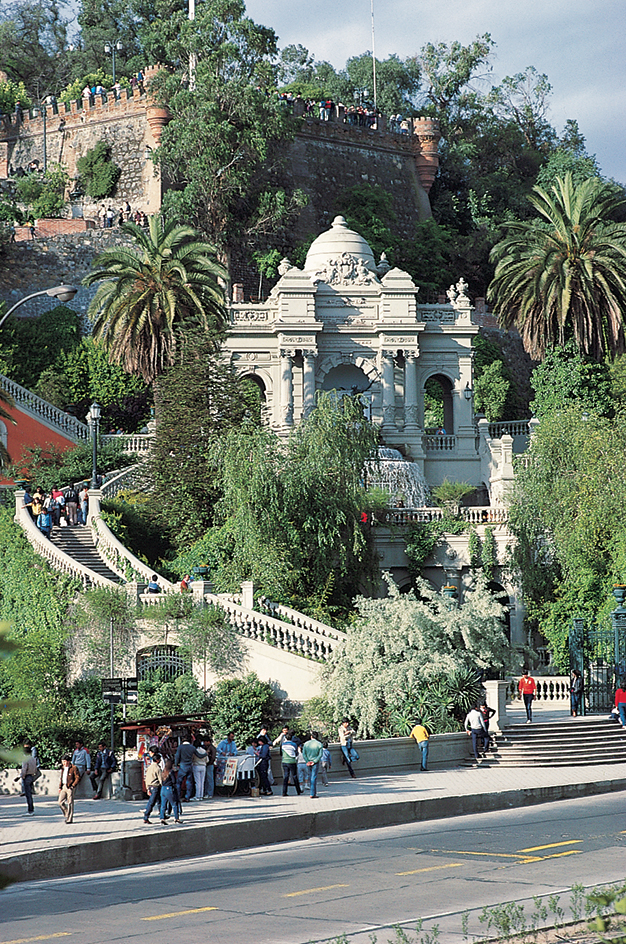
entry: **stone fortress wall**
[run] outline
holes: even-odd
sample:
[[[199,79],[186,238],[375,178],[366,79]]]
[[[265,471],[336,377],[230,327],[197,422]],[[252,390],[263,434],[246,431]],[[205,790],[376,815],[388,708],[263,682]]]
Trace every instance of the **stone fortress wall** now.
[[[400,232],[410,236],[414,222],[431,216],[428,192],[437,172],[439,132],[436,122],[428,118],[412,120],[408,135],[388,131],[385,116],[380,117],[378,130],[343,124],[343,106],[337,106],[329,122],[310,117],[304,119],[295,140],[285,147],[282,171],[278,175],[278,182],[303,189],[310,200],[295,226],[296,241],[327,227],[336,212],[336,197],[349,188],[363,183],[378,184],[391,194]],[[72,216],[95,220],[101,203],[119,208],[127,200],[133,210],[140,209],[150,215],[160,208],[162,196],[161,178],[150,157],[150,149],[157,147],[168,113],[154,104],[147,92],[123,90],[117,100],[111,92],[45,108],[45,137],[48,164],[62,163],[73,180],[77,175],[77,160],[102,140],[110,145],[112,159],[122,170],[114,197],[96,203],[83,196],[72,204]],[[0,123],[0,181],[9,178],[11,169],[25,168],[35,160],[43,167],[44,121],[40,108],[25,114],[21,123],[13,116]],[[154,67],[145,70],[145,89],[158,69]]]

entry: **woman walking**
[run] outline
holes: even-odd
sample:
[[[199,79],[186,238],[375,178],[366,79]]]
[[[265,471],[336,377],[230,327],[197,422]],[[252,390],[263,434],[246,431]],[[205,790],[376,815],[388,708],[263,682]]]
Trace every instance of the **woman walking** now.
[[[571,684],[570,688],[571,702],[571,713],[574,718],[580,713],[581,702],[583,693],[583,681],[581,673],[578,669],[574,669],[571,674]]]
[[[167,826],[166,811],[168,802],[171,804],[177,824],[181,823],[181,806],[178,792],[176,776],[171,759],[167,759],[162,776],[160,817],[161,825]]]

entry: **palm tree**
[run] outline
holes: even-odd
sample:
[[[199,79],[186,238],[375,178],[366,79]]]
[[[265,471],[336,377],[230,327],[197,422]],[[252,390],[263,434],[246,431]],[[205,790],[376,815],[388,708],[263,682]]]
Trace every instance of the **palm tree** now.
[[[557,178],[549,192],[536,186],[529,199],[543,219],[508,224],[508,234],[492,249],[491,260],[496,263],[495,275],[487,294],[503,327],[517,326],[526,349],[534,357],[541,358],[548,348],[572,338],[581,352],[599,360],[624,351],[624,325],[622,312],[626,310],[626,224],[611,221],[611,214],[625,202],[623,195],[598,178],[589,178],[575,186],[569,172],[564,179]]]
[[[151,216],[148,231],[132,222],[125,222],[120,229],[136,243],[132,248],[116,247],[105,251],[94,262],[94,270],[83,281],[84,285],[100,284],[88,310],[88,315],[93,323],[93,337],[101,342],[112,358],[130,372],[139,374],[150,385],[174,360],[182,325],[199,326],[214,338],[216,348],[225,331],[224,295],[216,280],[228,278],[225,269],[215,260],[213,247],[199,240],[196,231],[190,226],[173,223],[163,224],[159,217]]]

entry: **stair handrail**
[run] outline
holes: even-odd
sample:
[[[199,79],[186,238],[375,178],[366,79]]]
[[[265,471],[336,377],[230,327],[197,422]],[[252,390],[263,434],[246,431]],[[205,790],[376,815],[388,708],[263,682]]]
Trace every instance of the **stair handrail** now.
[[[570,689],[571,681],[569,676],[541,676],[533,675],[536,685],[535,702],[542,705],[546,704],[563,705],[570,705]],[[519,678],[508,678],[507,702],[521,702],[522,698],[518,688]]]
[[[109,528],[101,515],[101,500],[102,494],[100,489],[88,490],[89,502],[87,524],[92,530],[94,537],[94,543],[96,551],[101,560],[125,581],[148,582],[156,572],[154,568],[144,563],[122,544]],[[158,582],[167,594],[175,589],[172,583],[157,573]]]
[[[14,398],[16,406],[25,410],[49,424],[56,427],[65,435],[77,441],[88,441],[90,437],[89,427],[75,417],[70,415],[4,375],[0,375],[0,386]]]
[[[58,547],[44,536],[35,523],[23,502],[24,490],[16,490],[15,495],[16,506],[14,520],[23,530],[27,539],[38,555],[46,559],[55,570],[79,580],[87,588],[91,586],[117,588],[117,584],[87,567],[76,560]]]
[[[114,499],[120,491],[127,487],[135,487],[139,485],[139,473],[146,463],[144,459],[116,472],[102,484],[100,491],[103,498]]]
[[[209,593],[204,596],[205,601],[218,607],[224,611],[232,628],[241,635],[276,647],[284,651],[321,662],[327,661],[333,650],[345,643],[346,634],[335,629],[334,636],[320,634],[303,627],[281,621],[258,611],[248,609],[229,600],[223,595]]]
[[[310,632],[337,640],[344,641],[347,634],[291,608],[271,601],[266,598],[261,598],[260,604],[269,611],[270,615],[278,614],[286,619],[293,625],[306,629]]]

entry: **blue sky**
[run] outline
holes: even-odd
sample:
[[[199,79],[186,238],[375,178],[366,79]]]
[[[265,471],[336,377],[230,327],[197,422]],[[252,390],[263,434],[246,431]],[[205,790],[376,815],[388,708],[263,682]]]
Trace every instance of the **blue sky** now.
[[[560,132],[567,118],[577,118],[589,151],[597,156],[603,174],[626,184],[626,58],[623,45],[626,37],[626,0],[448,0],[374,0],[376,56],[381,60],[394,52],[403,58],[416,53],[425,42],[469,42],[478,34],[489,32],[496,43],[491,84],[497,84],[505,76],[520,72],[530,65],[547,75],[553,87],[549,120]],[[344,67],[346,59],[371,48],[370,0],[346,0],[336,6],[280,0],[247,0],[247,12],[255,21],[274,28],[281,47],[297,42],[307,47],[317,60],[328,60],[337,68]]]

